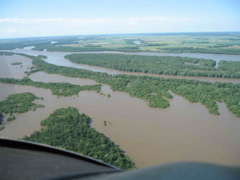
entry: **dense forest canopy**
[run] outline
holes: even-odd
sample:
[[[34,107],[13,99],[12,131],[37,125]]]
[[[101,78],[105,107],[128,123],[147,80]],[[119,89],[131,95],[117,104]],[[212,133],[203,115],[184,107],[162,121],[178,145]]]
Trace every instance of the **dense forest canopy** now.
[[[16,119],[16,116],[12,113],[23,113],[31,110],[35,112],[36,108],[44,107],[44,105],[38,104],[35,102],[34,101],[43,98],[38,97],[32,93],[28,92],[24,92],[26,93],[21,93],[9,95],[5,100],[1,101],[0,102],[0,130],[4,129],[4,125],[6,122],[7,121],[11,121]],[[9,116],[4,123],[3,113],[5,115],[9,115]]]
[[[40,131],[36,131],[28,137],[26,135],[23,139],[28,141],[32,141],[53,146],[62,148],[79,153],[98,159],[116,166],[122,169],[135,169],[135,164],[130,160],[128,156],[124,154],[122,150],[108,138],[104,134],[100,133],[93,129],[91,127],[89,123],[91,118],[84,114],[80,114],[76,108],[68,107],[70,108],[63,108],[55,110],[50,116],[41,122],[42,129]]]
[[[155,74],[174,75],[187,76],[210,77],[236,78],[240,78],[240,62],[224,61],[220,61],[217,68],[215,67],[216,63],[214,60],[208,59],[198,58],[171,56],[151,56],[135,55],[113,54],[87,54],[74,54],[64,56],[71,61],[76,63],[92,65],[110,68],[120,70],[122,71],[139,72]]]
[[[10,95],[5,99],[7,100],[0,101],[0,112],[3,113],[7,114],[16,113],[22,113],[27,112],[27,111],[36,109],[38,107],[42,107],[42,105],[37,104],[32,101],[42,98],[38,97],[32,93],[28,92],[26,92],[24,93],[14,94]]]

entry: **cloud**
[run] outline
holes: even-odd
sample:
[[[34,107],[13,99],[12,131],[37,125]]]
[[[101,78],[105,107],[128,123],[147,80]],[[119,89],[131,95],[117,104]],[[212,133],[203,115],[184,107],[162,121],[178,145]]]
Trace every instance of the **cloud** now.
[[[184,22],[188,22],[192,21],[192,18],[184,17],[176,17],[160,16],[154,16],[152,17],[136,17],[128,18],[127,22],[129,23],[127,24],[133,24],[131,25],[142,23],[171,23]]]
[[[227,31],[229,30],[236,31],[239,29],[239,25],[236,26],[236,23],[229,20],[226,22],[221,19],[217,17],[213,18],[209,18],[208,16],[203,15],[200,17],[192,17],[170,16],[153,16],[131,17],[118,17],[96,18],[28,18],[10,18],[0,19],[0,38],[12,37],[17,36],[27,37],[44,36],[60,35],[93,34],[105,34],[128,33],[140,33],[163,32],[179,32],[202,31]]]
[[[182,26],[184,23],[184,27],[189,27],[189,22],[193,21],[191,18],[181,17],[155,16],[146,16],[144,17],[118,17],[96,18],[32,18],[10,18],[0,19],[0,38],[13,37],[15,35],[19,37],[49,36],[56,35],[65,35],[88,34],[105,34],[128,33],[137,33],[158,32],[162,32],[185,31],[178,27]]]
[[[176,17],[158,16],[155,16],[151,17],[140,17],[120,18],[42,18],[30,19],[24,18],[0,19],[0,23],[19,24],[32,24],[47,23],[51,23],[69,25],[75,26],[76,25],[85,25],[102,24],[106,24],[113,23],[132,25],[142,23],[155,23],[153,22],[162,23],[166,23],[181,22],[192,21],[192,19],[191,18],[183,17]]]
[[[19,29],[8,28],[6,31],[8,33],[16,33],[23,32],[25,30]]]
[[[8,33],[13,33],[17,32],[17,29],[12,29],[10,28],[5,31]]]
[[[111,18],[38,18],[34,19],[20,18],[11,18],[13,19],[8,18],[6,19],[0,19],[0,23],[17,24],[31,24],[48,23],[52,23],[70,25],[80,25],[97,24],[106,23],[112,20]]]

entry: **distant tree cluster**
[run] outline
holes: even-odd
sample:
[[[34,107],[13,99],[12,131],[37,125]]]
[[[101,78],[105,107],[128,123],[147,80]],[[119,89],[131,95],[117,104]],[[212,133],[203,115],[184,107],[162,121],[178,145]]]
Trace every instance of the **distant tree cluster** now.
[[[31,39],[29,38],[28,40],[24,39],[15,39],[10,42],[1,42],[0,40],[0,50],[12,50],[18,48],[23,48],[29,46],[34,46],[41,45],[50,44],[51,40],[48,39],[48,40],[41,39],[43,40],[35,39],[33,39],[35,38]]]
[[[98,159],[116,166],[122,169],[134,169],[135,165],[128,156],[123,153],[122,150],[103,134],[96,131],[89,125],[90,119],[91,118],[84,114],[80,114],[76,108],[63,108],[55,110],[49,117],[41,122],[41,126],[43,127],[40,131],[36,131],[28,137],[26,135],[23,139],[28,141],[32,141],[53,146],[62,148],[79,153]]]
[[[167,46],[169,44],[165,43],[148,43],[147,46]]]
[[[129,52],[140,52],[140,51],[138,47],[126,47],[120,48],[109,48],[94,46],[78,47],[64,46],[60,46],[49,44],[47,45],[41,45],[35,46],[34,50],[42,51],[46,49],[48,51],[52,51],[69,52],[80,52],[103,51],[112,51]]]
[[[23,63],[21,62],[13,62],[15,63],[11,63],[11,65],[21,65]]]
[[[225,49],[220,47],[227,47],[225,46],[215,46],[217,47],[207,48],[203,48],[195,47],[197,48],[191,47],[166,47],[156,48],[162,51],[161,52],[178,53],[198,53],[215,54],[227,54],[240,55],[240,52],[238,48],[229,48]]]
[[[94,91],[100,92],[101,88],[101,86],[100,84],[92,85],[82,85],[84,86],[69,84],[71,83],[55,83],[51,82],[49,83],[37,82],[33,81],[29,78],[27,77],[25,77],[22,79],[6,78],[0,78],[0,82],[10,84],[28,85],[31,86],[43,88],[51,90],[53,95],[64,96],[69,96],[76,95],[81,91],[93,90]]]
[[[47,59],[47,56],[43,55],[38,55],[38,57],[43,59]]]
[[[94,48],[98,47],[97,48],[101,47],[101,45],[84,45],[84,47],[91,47],[89,48],[96,47]]]
[[[0,55],[9,56],[11,56],[15,54],[16,53],[10,52],[0,52]]]

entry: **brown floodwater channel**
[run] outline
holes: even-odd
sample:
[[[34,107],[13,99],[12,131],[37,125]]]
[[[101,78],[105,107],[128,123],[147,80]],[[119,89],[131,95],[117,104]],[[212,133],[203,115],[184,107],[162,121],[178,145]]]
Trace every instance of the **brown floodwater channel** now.
[[[0,132],[0,136],[12,138],[20,138],[33,132],[40,129],[40,121],[48,116],[56,109],[69,106],[78,108],[81,113],[85,113],[92,118],[91,126],[111,139],[136,163],[137,167],[141,167],[149,165],[179,161],[193,161],[208,162],[229,165],[240,165],[240,118],[238,118],[228,111],[224,103],[218,103],[221,115],[211,115],[205,107],[199,103],[191,103],[177,95],[173,94],[174,98],[170,101],[170,107],[166,109],[159,109],[149,108],[146,102],[137,98],[133,98],[126,93],[112,91],[108,85],[102,85],[102,93],[111,95],[110,98],[92,91],[85,91],[79,92],[78,96],[66,97],[58,97],[52,94],[50,90],[28,86],[6,84],[0,83],[0,100],[4,100],[10,94],[25,92],[31,92],[40,97],[45,98],[37,102],[46,106],[37,110],[21,114],[16,114],[17,119],[6,124],[4,129]],[[8,77],[21,78],[25,76],[23,72],[31,65],[31,60],[25,57],[17,56],[0,56],[0,77]],[[46,82],[68,82],[74,84],[97,84],[92,80],[66,77],[58,75],[39,72],[29,76],[32,80]],[[22,65],[11,65],[12,62],[22,62]],[[108,124],[104,127],[104,121]]]
[[[121,74],[134,75],[147,76],[162,77],[167,78],[188,79],[213,82],[225,82],[240,83],[240,79],[228,78],[213,78],[203,77],[181,76],[164,75],[152,74],[134,72],[130,72],[120,71],[112,69],[102,67],[86,65],[84,64],[77,64],[70,61],[64,58],[65,55],[75,53],[73,52],[56,52],[40,51],[36,51],[29,49],[17,49],[9,51],[12,52],[21,53],[38,56],[39,55],[44,55],[48,57],[45,61],[51,64],[59,65],[60,66],[73,67],[75,68],[84,69],[97,72],[105,72],[112,75]],[[202,54],[180,53],[160,53],[148,52],[134,53],[112,52],[75,52],[78,53],[108,53],[129,54],[138,55],[159,56],[175,56],[188,57],[199,58],[212,59],[216,61],[217,63],[221,60],[232,61],[240,61],[240,55],[232,55],[210,54]]]

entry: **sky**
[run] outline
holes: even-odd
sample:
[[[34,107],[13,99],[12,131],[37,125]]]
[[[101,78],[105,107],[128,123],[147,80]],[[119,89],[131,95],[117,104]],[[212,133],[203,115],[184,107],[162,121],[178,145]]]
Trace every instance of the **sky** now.
[[[0,0],[0,38],[38,37],[45,36],[78,35],[101,34],[147,33],[180,32],[209,32],[240,31],[240,0]]]

